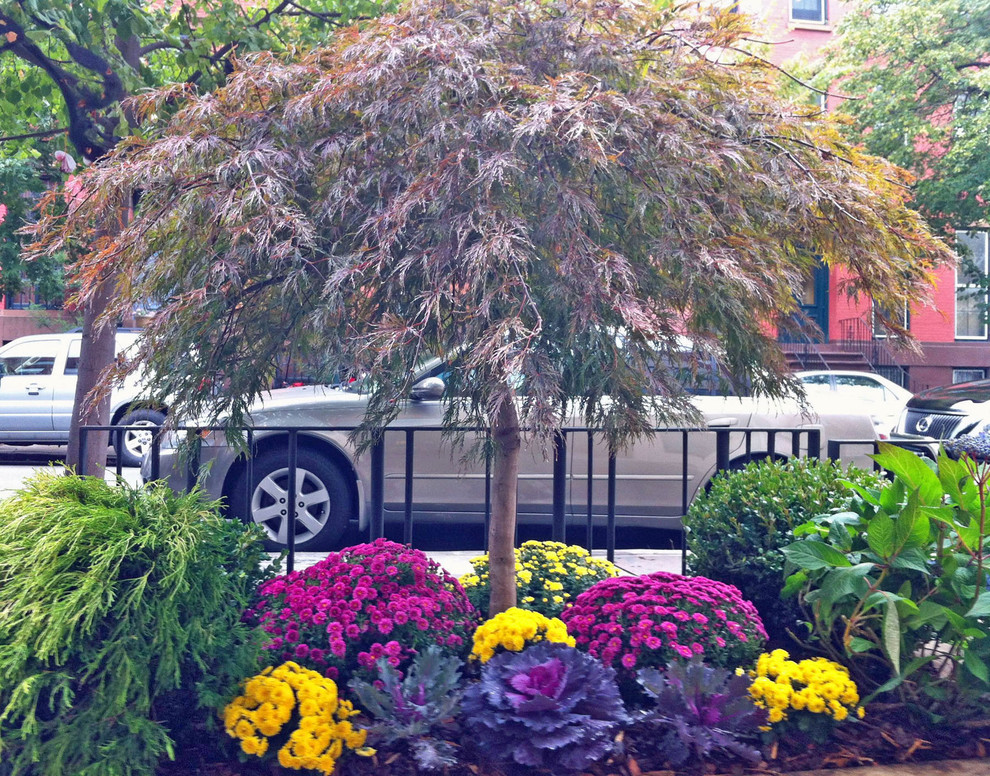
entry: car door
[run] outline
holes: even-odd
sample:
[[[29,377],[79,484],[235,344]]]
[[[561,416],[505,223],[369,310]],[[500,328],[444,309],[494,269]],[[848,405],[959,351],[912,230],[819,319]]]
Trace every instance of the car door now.
[[[56,373],[60,372],[64,363],[63,343],[59,338],[43,339],[32,339],[25,341],[14,341],[0,352],[0,439],[14,441],[45,442],[55,438],[52,416],[52,404]]]
[[[74,404],[81,349],[81,337],[75,337],[69,340],[64,369],[59,374],[53,375],[52,421],[55,433],[61,438],[67,441],[69,436],[69,431]]]

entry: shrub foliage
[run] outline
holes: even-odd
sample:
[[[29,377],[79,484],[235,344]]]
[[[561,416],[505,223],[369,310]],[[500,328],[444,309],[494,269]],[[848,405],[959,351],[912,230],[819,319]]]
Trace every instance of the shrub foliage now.
[[[109,486],[100,479],[41,473],[0,507],[0,773],[13,776],[42,773],[81,776],[134,776],[153,773],[160,759],[173,753],[175,740],[194,731],[197,724],[213,718],[227,688],[253,671],[258,646],[251,630],[240,622],[240,613],[260,579],[262,554],[254,530],[228,521],[198,493],[179,496],[160,486],[136,490]]]
[[[715,579],[734,585],[758,608],[772,644],[792,642],[788,630],[800,637],[808,633],[798,624],[804,619],[796,602],[780,600],[783,583],[785,559],[780,549],[794,540],[793,529],[818,514],[831,511],[847,502],[852,494],[842,483],[847,480],[869,487],[878,487],[882,481],[878,474],[853,467],[844,470],[830,462],[793,458],[785,462],[767,461],[754,462],[739,470],[725,472],[713,479],[709,490],[699,494],[690,507],[684,521],[689,552],[688,569],[690,573]]]

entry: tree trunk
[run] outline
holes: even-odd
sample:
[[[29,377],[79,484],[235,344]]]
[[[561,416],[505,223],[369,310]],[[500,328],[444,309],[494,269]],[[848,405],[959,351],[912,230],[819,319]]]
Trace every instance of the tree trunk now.
[[[495,418],[492,429],[494,452],[492,479],[492,509],[488,540],[490,587],[489,617],[516,605],[515,557],[514,553],[519,459],[521,444],[521,434],[515,402],[509,399],[503,403]]]
[[[80,427],[84,425],[109,425],[110,391],[106,392],[98,402],[87,401],[89,395],[98,384],[102,371],[114,361],[116,354],[116,330],[114,326],[107,326],[97,329],[96,322],[99,316],[107,307],[115,291],[116,281],[113,276],[102,281],[97,291],[87,302],[83,312],[83,327],[81,348],[66,464],[79,472],[95,476],[102,476],[106,466],[109,431],[89,432],[86,436],[86,458],[83,462],[80,455],[81,439]]]

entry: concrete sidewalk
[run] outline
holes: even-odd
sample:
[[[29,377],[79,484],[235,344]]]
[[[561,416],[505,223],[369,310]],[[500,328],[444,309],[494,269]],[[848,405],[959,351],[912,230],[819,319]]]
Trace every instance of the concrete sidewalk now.
[[[615,563],[625,574],[638,575],[661,571],[681,573],[681,550],[672,550],[621,549],[615,551]],[[427,555],[438,563],[451,574],[458,578],[472,571],[470,560],[483,554],[481,550],[468,550],[464,551],[426,551]],[[317,562],[325,557],[325,553],[302,552],[295,555],[295,570],[301,570]],[[596,557],[605,557],[605,550],[597,550],[592,554]]]

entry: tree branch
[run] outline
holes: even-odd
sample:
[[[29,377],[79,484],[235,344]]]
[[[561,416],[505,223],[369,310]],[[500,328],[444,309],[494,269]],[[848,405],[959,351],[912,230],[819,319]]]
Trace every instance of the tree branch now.
[[[66,127],[62,127],[49,130],[8,136],[0,136],[0,143],[8,142],[39,137],[45,138],[51,135],[66,133],[70,130]]]

